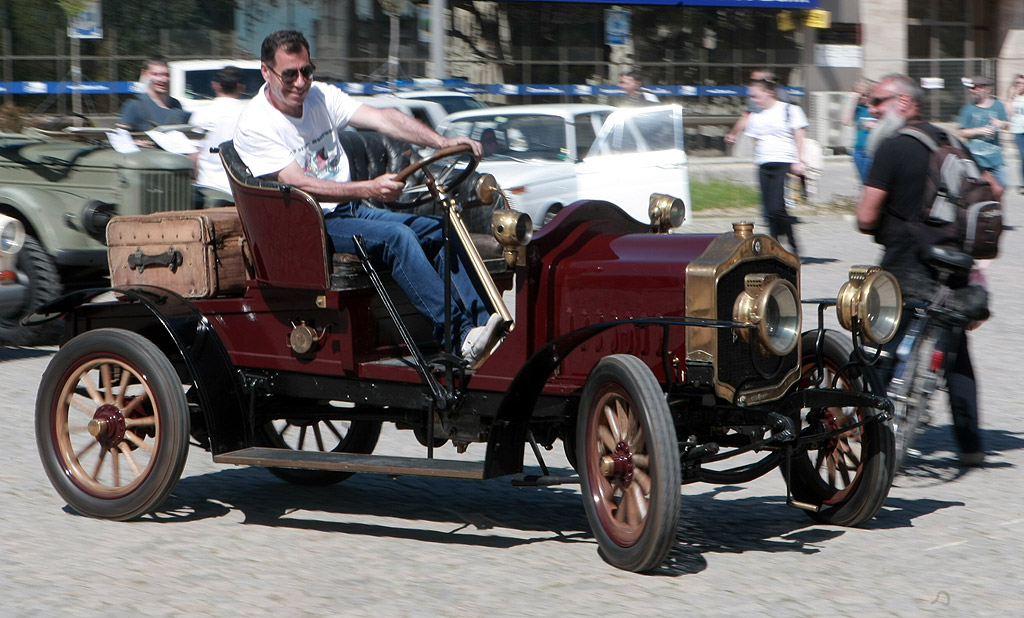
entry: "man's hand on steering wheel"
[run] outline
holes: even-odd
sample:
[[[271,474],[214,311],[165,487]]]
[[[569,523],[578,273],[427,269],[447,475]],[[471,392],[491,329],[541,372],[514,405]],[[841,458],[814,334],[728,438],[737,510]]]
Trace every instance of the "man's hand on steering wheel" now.
[[[469,145],[472,149],[473,156],[478,160],[482,158],[483,154],[483,148],[480,142],[467,137],[458,137],[456,138],[443,138],[438,150],[461,144]]]
[[[371,180],[367,198],[380,200],[383,202],[391,202],[397,200],[402,194],[405,187],[405,182],[396,180],[398,174],[392,173],[387,173],[379,176]]]

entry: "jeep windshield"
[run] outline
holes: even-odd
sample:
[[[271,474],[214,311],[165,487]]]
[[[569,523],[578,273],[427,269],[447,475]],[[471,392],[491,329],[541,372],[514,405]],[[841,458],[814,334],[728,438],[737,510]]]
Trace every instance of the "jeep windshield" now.
[[[562,161],[568,159],[569,153],[566,142],[565,120],[556,116],[535,114],[509,115],[496,114],[492,116],[485,116],[453,121],[445,131],[446,137],[470,137],[484,144],[485,152],[485,159],[531,159],[551,161]]]

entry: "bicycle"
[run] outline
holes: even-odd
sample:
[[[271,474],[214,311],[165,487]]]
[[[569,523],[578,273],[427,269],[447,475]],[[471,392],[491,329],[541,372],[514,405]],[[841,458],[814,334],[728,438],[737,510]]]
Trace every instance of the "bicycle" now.
[[[896,350],[893,368],[887,391],[895,406],[891,424],[895,439],[894,474],[899,472],[919,433],[930,423],[929,403],[934,391],[945,389],[946,370],[954,364],[961,337],[971,320],[988,316],[966,316],[960,307],[955,307],[953,289],[949,287],[950,280],[961,277],[965,280],[975,261],[968,255],[940,247],[933,247],[927,261],[938,272],[937,289],[930,301],[909,300],[904,303],[905,313],[913,310],[913,316]]]

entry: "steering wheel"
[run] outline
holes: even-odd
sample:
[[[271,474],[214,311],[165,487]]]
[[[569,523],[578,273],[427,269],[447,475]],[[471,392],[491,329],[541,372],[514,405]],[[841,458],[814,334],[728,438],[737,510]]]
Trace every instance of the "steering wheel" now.
[[[439,199],[441,192],[446,192],[464,182],[475,170],[479,162],[472,153],[472,147],[467,144],[458,144],[437,151],[424,158],[410,164],[398,173],[395,180],[399,182],[405,182],[419,171],[423,178],[422,183],[407,185],[398,199],[390,204],[394,207],[409,208],[420,205],[432,199]],[[451,162],[446,163],[439,171],[431,171],[429,167],[440,161],[451,158]],[[460,166],[465,161],[465,167]]]

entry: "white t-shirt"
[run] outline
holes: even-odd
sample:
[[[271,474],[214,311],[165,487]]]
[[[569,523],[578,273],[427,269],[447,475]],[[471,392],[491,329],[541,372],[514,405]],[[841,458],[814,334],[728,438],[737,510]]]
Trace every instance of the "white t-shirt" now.
[[[744,133],[755,140],[755,163],[760,164],[776,162],[781,163],[794,163],[798,161],[796,145],[794,138],[794,130],[809,126],[804,111],[798,106],[777,101],[774,105],[757,113],[749,114],[746,128]],[[788,107],[788,121],[786,117]]]
[[[190,124],[205,130],[206,134],[199,144],[197,168],[197,185],[214,188],[230,194],[230,187],[219,154],[210,153],[210,148],[216,147],[233,137],[239,117],[247,102],[231,97],[218,97],[207,105],[195,111],[190,118]]]
[[[255,177],[281,171],[293,161],[297,163],[307,176],[347,183],[351,179],[348,160],[336,138],[336,132],[347,126],[354,113],[361,105],[337,87],[319,82],[314,82],[303,104],[302,118],[289,117],[272,106],[265,93],[266,84],[245,107],[240,117],[234,136],[234,148]]]

